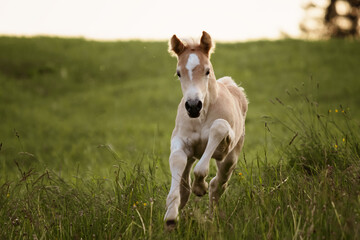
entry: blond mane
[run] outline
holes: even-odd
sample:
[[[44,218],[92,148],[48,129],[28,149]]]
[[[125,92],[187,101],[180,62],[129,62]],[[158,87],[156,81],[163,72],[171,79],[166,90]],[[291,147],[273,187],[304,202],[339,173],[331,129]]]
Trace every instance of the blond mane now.
[[[200,48],[200,38],[180,38],[181,42],[184,44],[185,48],[195,50]],[[171,55],[172,56],[176,57],[177,56],[175,52],[172,50],[171,45],[171,41],[169,41],[168,44],[168,51]],[[210,41],[212,42],[212,47],[209,52],[209,56],[213,53],[215,52],[215,43],[214,41]]]

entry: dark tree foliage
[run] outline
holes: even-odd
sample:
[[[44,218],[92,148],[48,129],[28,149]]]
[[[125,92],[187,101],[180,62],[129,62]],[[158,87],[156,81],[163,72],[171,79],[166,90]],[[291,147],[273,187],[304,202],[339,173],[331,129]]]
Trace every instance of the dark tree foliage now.
[[[346,14],[342,15],[338,13],[336,7],[336,3],[340,0],[331,0],[329,5],[326,9],[325,18],[325,23],[330,31],[330,36],[335,37],[359,36],[359,32],[360,28],[359,29],[360,5],[360,0],[347,0],[349,8],[348,12]],[[338,22],[338,18],[342,18],[349,23],[347,27],[342,26]]]
[[[324,37],[340,38],[351,37],[358,38],[360,35],[360,0],[330,0],[328,4],[325,8],[320,6],[316,4],[312,1],[304,7],[305,11],[310,12],[315,9],[319,11],[323,10],[325,12],[319,16],[314,16],[310,14],[307,14],[307,17],[300,25],[301,30],[307,35],[311,36]],[[313,25],[317,22],[318,26],[309,26],[307,18],[311,18]]]

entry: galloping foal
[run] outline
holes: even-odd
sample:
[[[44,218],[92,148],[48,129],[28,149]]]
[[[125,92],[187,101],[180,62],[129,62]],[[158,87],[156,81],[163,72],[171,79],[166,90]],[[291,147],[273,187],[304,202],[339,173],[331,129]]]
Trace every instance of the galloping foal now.
[[[218,170],[216,175],[210,182],[210,206],[217,202],[224,191],[235,167],[244,142],[245,132],[245,120],[248,104],[243,88],[239,87],[229,76],[216,80],[213,68],[210,62],[210,55],[213,49],[213,44],[209,34],[204,31],[199,43],[179,40],[175,34],[171,39],[169,51],[178,57],[177,74],[180,80],[183,96],[178,108],[175,126],[171,139],[171,152],[169,160],[172,177],[171,187],[167,199],[167,211],[164,218],[168,227],[175,226],[179,209],[184,207],[189,198],[190,190],[198,196],[203,196],[208,188],[208,183],[205,181],[209,170],[209,162],[212,157],[216,160]],[[192,165],[196,159],[200,159],[194,169],[195,180],[191,188],[190,172]]]

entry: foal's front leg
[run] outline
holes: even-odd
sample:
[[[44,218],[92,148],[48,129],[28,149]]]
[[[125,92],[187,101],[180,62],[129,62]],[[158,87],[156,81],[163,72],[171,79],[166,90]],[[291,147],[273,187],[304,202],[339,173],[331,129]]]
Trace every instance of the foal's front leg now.
[[[204,153],[197,164],[194,169],[195,180],[193,185],[192,190],[197,196],[202,196],[207,192],[208,184],[205,180],[208,174],[209,170],[209,163],[212,156],[219,145],[225,138],[228,138],[228,145],[232,142],[234,138],[234,132],[227,121],[223,119],[216,119],[213,123],[210,129],[208,142]]]
[[[172,176],[171,187],[166,201],[167,211],[164,218],[168,227],[174,226],[177,218],[180,204],[184,207],[189,195],[184,187],[186,188],[189,183],[189,171],[191,167],[192,163],[187,161],[188,157],[184,151],[182,147],[181,140],[175,138],[172,142],[172,147],[170,156],[169,160],[171,173]],[[173,143],[175,143],[176,147],[173,147]],[[184,184],[183,188],[180,184]],[[181,196],[181,194],[185,196]],[[185,179],[182,178],[185,177]]]

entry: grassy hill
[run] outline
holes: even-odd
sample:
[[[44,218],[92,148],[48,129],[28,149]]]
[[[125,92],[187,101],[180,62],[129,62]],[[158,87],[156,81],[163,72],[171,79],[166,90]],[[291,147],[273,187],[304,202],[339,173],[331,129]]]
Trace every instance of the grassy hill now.
[[[211,220],[207,213],[207,197],[200,200],[194,197],[182,214],[178,229],[169,235],[163,231],[163,218],[166,196],[170,182],[168,160],[171,133],[181,95],[180,85],[175,76],[176,60],[167,54],[167,42],[96,42],[80,39],[0,37],[0,44],[0,187],[0,238],[25,238],[34,236],[48,238],[157,238],[166,236],[189,239],[292,238],[338,239],[359,236],[359,200],[359,152],[360,78],[360,42],[339,40],[309,42],[295,40],[269,41],[229,44],[218,44],[212,59],[216,77],[231,76],[244,87],[250,101],[246,127],[246,138],[243,154],[218,211]],[[216,172],[212,162],[211,177]]]

